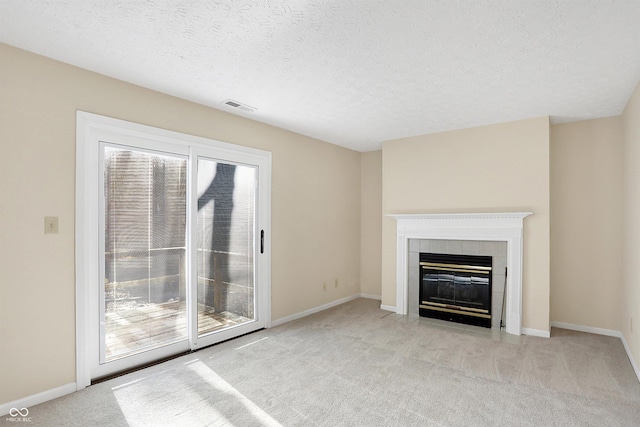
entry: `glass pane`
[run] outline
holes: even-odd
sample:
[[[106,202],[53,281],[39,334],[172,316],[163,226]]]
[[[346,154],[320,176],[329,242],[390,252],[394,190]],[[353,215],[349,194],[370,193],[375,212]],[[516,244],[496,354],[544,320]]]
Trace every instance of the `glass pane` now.
[[[224,163],[208,159],[198,159],[197,185],[198,197],[197,242],[198,248],[197,261],[198,336],[254,320],[254,226],[256,171],[254,167]]]
[[[185,241],[186,205],[186,182],[187,161],[183,158],[105,147],[104,151],[105,171],[105,241],[104,338],[102,354],[104,361],[109,361],[187,338],[186,311]]]

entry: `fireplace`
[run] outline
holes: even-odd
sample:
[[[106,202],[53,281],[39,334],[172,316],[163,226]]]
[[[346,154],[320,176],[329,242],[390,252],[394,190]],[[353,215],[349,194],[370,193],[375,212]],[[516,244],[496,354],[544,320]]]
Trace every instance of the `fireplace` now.
[[[407,315],[409,303],[409,239],[442,239],[480,241],[503,241],[507,243],[507,264],[509,275],[506,280],[504,301],[505,307],[505,329],[507,333],[518,335],[522,333],[522,305],[523,224],[523,219],[533,212],[501,212],[497,213],[401,214],[387,214],[397,221],[396,236],[396,304],[393,308],[398,315]]]
[[[491,328],[492,308],[492,256],[466,255],[431,253],[420,253],[419,298],[419,315],[425,317],[438,318],[451,321]]]

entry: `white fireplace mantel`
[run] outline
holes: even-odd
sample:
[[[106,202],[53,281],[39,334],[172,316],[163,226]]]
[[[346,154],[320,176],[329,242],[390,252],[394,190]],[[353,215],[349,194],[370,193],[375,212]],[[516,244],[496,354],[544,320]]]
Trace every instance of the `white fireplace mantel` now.
[[[506,298],[506,332],[511,334],[518,335],[522,334],[522,286],[523,242],[523,219],[533,212],[505,212],[503,213],[462,213],[440,214],[396,214],[386,215],[397,220],[396,314],[406,315],[408,311],[408,263],[409,239],[469,240],[490,241],[507,241],[507,262],[508,272],[505,292]]]

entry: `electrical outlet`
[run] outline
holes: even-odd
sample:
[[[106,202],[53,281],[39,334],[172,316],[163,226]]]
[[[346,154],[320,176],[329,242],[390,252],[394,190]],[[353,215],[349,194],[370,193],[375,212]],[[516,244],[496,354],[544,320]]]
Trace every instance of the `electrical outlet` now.
[[[337,289],[338,285],[338,278],[336,278],[334,283],[334,287],[336,287]]]
[[[327,290],[327,286],[326,282],[323,282],[323,290],[325,291]]]
[[[44,217],[44,233],[47,234],[58,234],[58,217]]]

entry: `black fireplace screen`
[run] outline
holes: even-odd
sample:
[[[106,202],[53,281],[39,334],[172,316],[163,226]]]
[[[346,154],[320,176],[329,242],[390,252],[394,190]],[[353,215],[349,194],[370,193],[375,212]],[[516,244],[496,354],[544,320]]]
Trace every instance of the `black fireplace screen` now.
[[[491,328],[492,264],[492,257],[486,256],[420,253],[420,299],[419,304],[421,316],[436,318],[487,327]]]

